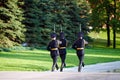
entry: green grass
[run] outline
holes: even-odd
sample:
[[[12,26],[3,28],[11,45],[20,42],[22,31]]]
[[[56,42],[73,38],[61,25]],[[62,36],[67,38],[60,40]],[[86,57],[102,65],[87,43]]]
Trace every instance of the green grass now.
[[[107,33],[103,31],[99,32],[101,33],[97,33],[93,32],[89,33],[89,37],[90,35],[93,39],[93,42],[89,44],[93,47],[106,48],[107,44]],[[120,34],[117,33],[116,36],[116,48],[120,49]],[[113,48],[113,37],[112,33],[113,33],[112,30],[110,36],[111,44],[110,48]]]
[[[17,52],[19,51],[7,52],[1,52],[0,55],[0,71],[44,71],[49,70],[51,69],[52,61],[50,57],[49,52],[45,50],[34,50],[32,51],[23,51]],[[97,48],[94,48],[90,49],[85,49],[85,58],[84,60],[86,65],[100,63],[104,62],[119,61],[120,59],[120,49],[113,49]],[[75,50],[68,49],[67,52],[68,52],[67,55],[66,61],[67,67],[71,67],[79,65],[78,64],[78,59],[76,55]],[[58,58],[58,63],[60,67],[60,58]]]
[[[51,65],[51,61],[52,62],[49,56],[49,53],[45,51],[41,50],[37,51],[39,50],[34,50],[36,51],[28,51],[14,52],[1,52],[0,55],[0,62],[1,60],[0,65],[0,70],[10,70],[25,71],[23,70],[32,71],[41,71],[48,70],[50,66],[48,65]]]
[[[50,57],[50,53],[46,50],[41,50],[43,49],[39,50],[34,49],[28,50],[23,48],[19,48],[17,51],[13,50],[10,52],[0,52],[0,71],[44,71],[51,70],[52,63],[52,59]],[[94,38],[94,41],[88,45],[89,47],[85,49],[85,56],[84,60],[86,66],[87,65],[99,63],[109,62],[116,61],[120,61],[120,36],[118,33],[117,36],[117,49],[112,49],[112,44],[110,48],[107,48],[106,45],[106,34],[105,32],[101,32],[99,35],[98,33],[99,37],[98,36],[97,38],[95,33],[90,33],[89,35]],[[76,55],[75,50],[71,49],[67,49],[67,56],[66,61],[67,67],[71,67],[79,65],[78,64],[78,59]],[[60,58],[58,58],[58,64],[60,67],[61,62]],[[111,40],[112,42],[112,38],[111,36]]]
[[[120,49],[112,49],[98,48],[93,48],[91,49],[85,49],[85,56],[84,61],[86,65],[99,63],[108,62],[115,61],[119,61],[120,59]],[[75,67],[78,63],[78,59],[75,58],[77,58],[75,52],[73,51],[74,52],[71,51],[68,56],[69,58],[67,59],[72,59],[67,61],[69,62],[72,63],[70,62],[74,63]],[[73,66],[72,64],[71,66]]]

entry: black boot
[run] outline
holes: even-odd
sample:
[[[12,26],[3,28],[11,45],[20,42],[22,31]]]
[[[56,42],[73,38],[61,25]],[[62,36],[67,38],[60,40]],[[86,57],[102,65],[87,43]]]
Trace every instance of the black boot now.
[[[60,72],[64,71],[63,70],[63,68],[60,68]]]
[[[82,66],[81,62],[80,64],[79,62],[78,71],[79,72],[81,72]]]
[[[85,64],[84,63],[83,61],[82,64],[83,68]]]
[[[56,68],[58,71],[59,68],[57,64],[56,63]]]
[[[81,72],[81,67],[83,66],[78,66],[78,72]]]
[[[66,67],[66,63],[64,63],[64,67]]]
[[[60,70],[61,73],[63,71],[64,63],[62,63]]]
[[[52,73],[55,69],[55,65],[52,65],[52,71],[51,69]]]
[[[54,67],[53,66],[51,71],[53,72],[54,71]]]

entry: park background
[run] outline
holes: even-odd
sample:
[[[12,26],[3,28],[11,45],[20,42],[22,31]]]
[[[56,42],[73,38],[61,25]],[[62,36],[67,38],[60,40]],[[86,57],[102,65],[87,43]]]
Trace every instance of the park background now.
[[[67,62],[67,67],[71,67],[79,65],[78,64],[78,60],[74,50],[71,49],[71,45],[77,38],[76,34],[80,31],[80,27],[85,36],[84,37],[89,43],[90,44],[86,45],[85,54],[85,63],[86,65],[105,62],[118,61],[120,60],[120,6],[120,0],[0,0],[0,70],[3,71],[43,71],[50,70],[51,68],[52,61],[50,58],[49,52],[45,49],[47,45],[50,40],[50,33],[54,31],[55,30],[58,35],[57,36],[59,40],[59,33],[62,29],[63,32],[65,32],[66,39],[68,40],[67,55],[66,64]],[[60,66],[60,58],[58,62]]]

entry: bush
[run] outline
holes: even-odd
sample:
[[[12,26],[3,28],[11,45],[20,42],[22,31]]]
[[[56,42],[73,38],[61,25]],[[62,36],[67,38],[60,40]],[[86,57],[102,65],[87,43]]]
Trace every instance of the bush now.
[[[5,51],[5,52],[9,52],[12,51],[8,48],[0,48],[0,52]]]

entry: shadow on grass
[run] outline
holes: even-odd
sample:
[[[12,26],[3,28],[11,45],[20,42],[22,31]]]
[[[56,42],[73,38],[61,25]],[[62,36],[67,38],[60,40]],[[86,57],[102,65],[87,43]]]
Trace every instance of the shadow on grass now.
[[[88,46],[92,47],[90,48],[95,48],[93,47],[97,48],[95,47],[100,48],[113,48],[113,40],[109,41],[112,43],[110,43],[110,47],[107,47],[107,40],[106,39],[102,39],[96,38],[98,39],[93,39],[93,42],[89,42]],[[116,48],[119,49],[120,49],[120,40],[116,40]]]

